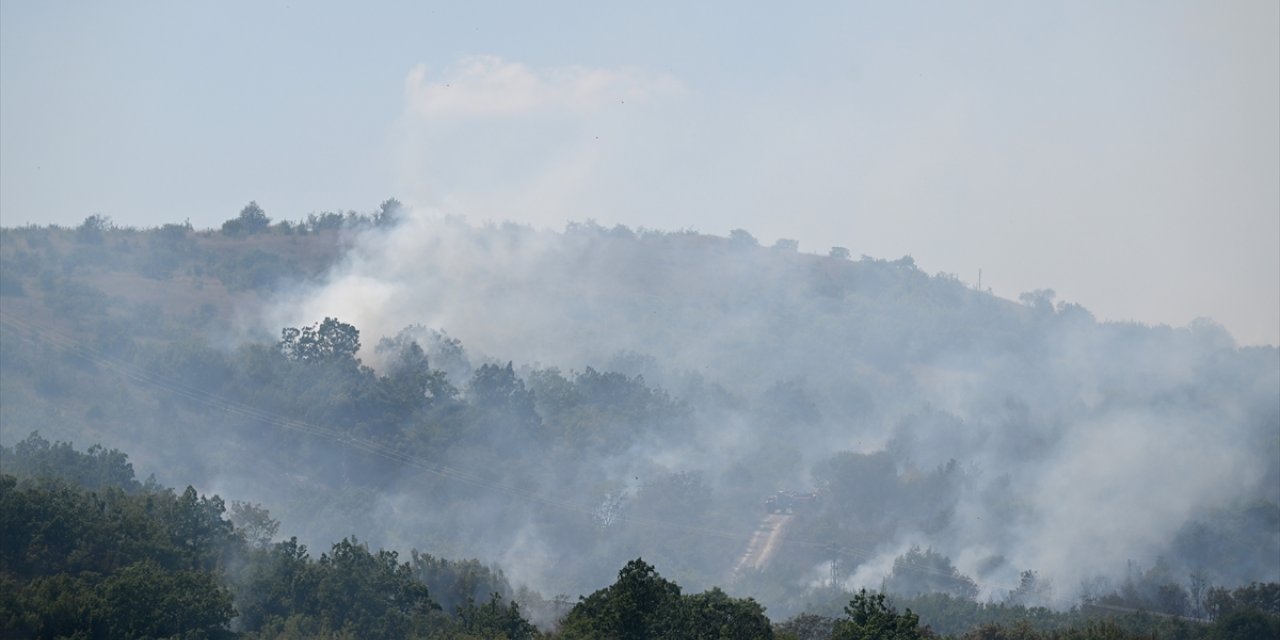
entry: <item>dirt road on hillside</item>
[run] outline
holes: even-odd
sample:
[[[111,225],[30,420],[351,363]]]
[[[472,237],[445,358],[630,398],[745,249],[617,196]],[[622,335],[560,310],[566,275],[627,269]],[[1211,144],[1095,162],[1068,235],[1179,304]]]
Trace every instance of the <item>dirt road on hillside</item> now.
[[[763,518],[750,539],[743,555],[733,569],[733,574],[738,575],[745,571],[758,571],[765,568],[781,543],[788,525],[794,516],[785,514],[769,514]]]

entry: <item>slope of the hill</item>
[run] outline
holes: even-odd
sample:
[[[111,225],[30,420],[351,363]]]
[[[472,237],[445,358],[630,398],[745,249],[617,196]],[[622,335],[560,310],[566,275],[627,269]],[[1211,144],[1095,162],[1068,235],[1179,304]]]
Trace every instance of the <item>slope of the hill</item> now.
[[[767,569],[734,585],[786,613],[803,603],[805,589],[827,583],[998,598],[1017,590],[1025,570],[1041,575],[1040,601],[1069,606],[1083,583],[1103,592],[1148,566],[1155,585],[1280,580],[1280,356],[1275,348],[1237,348],[1225,331],[1206,320],[1181,329],[1098,322],[1084,309],[1039,290],[1012,302],[919,270],[910,258],[892,261],[799,253],[794,246],[760,247],[743,231],[724,237],[578,225],[559,233],[410,216],[397,224],[302,234],[273,225],[254,234],[199,233],[174,225],[152,231],[5,229],[0,239],[3,306],[0,438],[9,443],[31,431],[129,449],[140,467],[164,479],[258,501],[319,543],[354,533],[376,544],[500,560],[514,577],[552,593],[580,593],[629,558],[644,556],[694,588],[709,588],[730,571],[762,515],[761,500],[779,489],[815,491],[822,499],[793,521]],[[330,351],[301,347],[310,334]],[[300,332],[277,344],[285,326]]]

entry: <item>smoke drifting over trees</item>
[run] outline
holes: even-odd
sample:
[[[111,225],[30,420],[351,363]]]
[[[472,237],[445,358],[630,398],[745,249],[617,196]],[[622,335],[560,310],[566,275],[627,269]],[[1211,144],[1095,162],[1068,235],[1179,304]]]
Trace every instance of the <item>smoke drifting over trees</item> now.
[[[229,231],[200,232],[178,225],[138,232],[91,219],[80,229],[5,229],[0,240],[4,308],[0,439],[10,447],[30,433],[127,450],[138,473],[238,501],[242,518],[260,504],[311,548],[323,549],[353,534],[374,546],[493,563],[511,583],[541,594],[545,616],[554,617],[553,596],[592,594],[638,556],[693,593],[719,586],[733,596],[754,596],[776,621],[866,587],[903,598],[928,596],[1066,608],[1087,600],[1201,616],[1207,587],[1280,582],[1280,356],[1275,347],[1242,347],[1209,319],[1180,328],[1097,322],[1085,307],[1036,290],[1012,302],[975,289],[950,275],[922,273],[911,259],[852,258],[858,239],[840,238],[837,247],[760,246],[742,229],[725,237],[577,224],[557,233],[508,224],[479,226],[402,210],[390,214],[275,224],[254,204]],[[787,523],[781,547],[761,570],[732,571],[766,511],[764,500],[783,490]]]
[[[1018,305],[972,289],[946,274],[930,277],[910,260],[848,260],[756,247],[740,230],[727,240],[691,233],[669,234],[579,225],[557,234],[513,226],[475,228],[456,221],[416,219],[404,227],[368,237],[323,286],[296,293],[271,316],[280,324],[335,313],[383,334],[416,322],[446,330],[476,355],[572,369],[596,366],[641,376],[689,404],[695,425],[684,438],[642,442],[621,464],[658,460],[673,471],[696,470],[720,480],[750,455],[790,453],[789,463],[751,465],[781,487],[825,483],[842,496],[847,526],[892,528],[894,534],[865,551],[891,559],[913,543],[937,545],[971,574],[1015,585],[1022,569],[1037,568],[1069,592],[1086,578],[1186,542],[1187,526],[1211,527],[1223,510],[1277,499],[1276,350],[1235,348],[1227,333],[1207,319],[1181,329],[1095,322],[1087,310],[1044,291],[1025,294]],[[832,452],[849,451],[871,457],[841,464]],[[878,577],[854,573],[865,586],[877,586]]]

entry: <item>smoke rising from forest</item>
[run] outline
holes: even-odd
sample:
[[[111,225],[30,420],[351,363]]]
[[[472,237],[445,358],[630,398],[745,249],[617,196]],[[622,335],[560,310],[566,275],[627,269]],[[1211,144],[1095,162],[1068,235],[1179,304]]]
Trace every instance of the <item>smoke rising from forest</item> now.
[[[910,637],[1175,637],[1280,636],[1280,343],[1280,3],[1247,0],[1231,3],[1007,3],[1003,6],[829,3],[792,12],[764,6],[444,5],[360,8],[255,4],[252,11],[0,3],[0,637],[654,637],[849,638],[896,627]]]
[[[287,533],[317,551],[353,535],[372,546],[478,560],[503,572],[544,624],[553,621],[557,605],[610,583],[618,567],[640,556],[693,592],[721,585],[729,593],[757,598],[777,620],[806,610],[838,614],[850,588],[870,587],[903,597],[942,592],[965,599],[1067,607],[1106,594],[1178,615],[1196,611],[1194,585],[1239,585],[1280,575],[1280,360],[1276,347],[1241,347],[1210,319],[1179,328],[1098,322],[1085,308],[1040,289],[1007,301],[945,274],[927,275],[910,259],[853,258],[859,247],[804,253],[791,241],[764,247],[745,229],[719,236],[576,223],[559,232],[407,212],[390,199],[373,215],[329,213],[273,224],[254,202],[216,232],[175,225],[144,231],[116,228],[98,215],[78,227],[3,229],[1,239],[0,437],[6,445],[36,430],[47,439],[100,444],[127,452],[141,477],[263,506]]]
[[[813,472],[838,451],[891,456],[902,486],[859,488],[880,495],[863,498],[860,519],[883,518],[880,539],[840,540],[861,566],[841,578],[850,586],[878,588],[893,560],[912,545],[939,550],[994,599],[1017,585],[1019,572],[1030,569],[1053,583],[1053,603],[1067,603],[1095,576],[1121,581],[1127,561],[1149,566],[1160,558],[1184,574],[1211,560],[1185,552],[1189,529],[1214,527],[1224,513],[1258,500],[1279,501],[1276,392],[1280,385],[1275,348],[1237,348],[1227,332],[1206,319],[1183,329],[1097,322],[1082,306],[1054,301],[1052,291],[1031,292],[1017,304],[971,289],[945,274],[929,278],[908,258],[892,262],[803,254],[785,243],[765,249],[741,229],[727,238],[572,224],[563,234],[507,224],[474,226],[460,220],[417,213],[396,228],[367,232],[321,285],[291,291],[265,313],[264,327],[299,326],[332,315],[363,331],[365,363],[378,363],[375,340],[417,325],[418,340],[443,331],[463,345],[472,365],[512,360],[523,376],[540,369],[617,371],[639,376],[694,408],[682,436],[639,437],[624,452],[579,462],[632,495],[657,473],[701,473],[715,493],[733,490],[744,465],[755,466],[752,486],[807,489],[832,481]],[[531,507],[530,525],[511,535],[481,542],[520,578],[537,585],[553,569],[557,543]],[[932,521],[894,519],[926,476],[944,468],[956,461],[931,499],[950,505]],[[1223,580],[1279,579],[1280,567],[1218,564]],[[391,523],[399,519],[403,495],[381,501]],[[471,513],[451,513],[457,521],[488,516],[482,495]]]

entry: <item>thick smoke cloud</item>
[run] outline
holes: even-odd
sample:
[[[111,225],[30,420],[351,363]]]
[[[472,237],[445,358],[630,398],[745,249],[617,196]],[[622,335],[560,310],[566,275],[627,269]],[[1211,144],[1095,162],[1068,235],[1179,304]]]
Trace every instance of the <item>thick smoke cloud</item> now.
[[[293,291],[265,312],[266,327],[294,326],[332,315],[355,324],[370,336],[390,336],[414,324],[459,338],[476,364],[492,360],[572,371],[614,368],[643,378],[695,407],[696,423],[679,437],[649,437],[609,459],[583,460],[632,492],[656,470],[702,472],[722,500],[744,467],[755,465],[774,487],[799,487],[820,481],[811,471],[835,452],[890,453],[906,486],[954,460],[958,472],[940,525],[896,524],[876,543],[845,543],[859,563],[845,578],[847,585],[878,587],[898,556],[914,544],[943,552],[991,598],[1016,587],[1020,571],[1033,568],[1055,585],[1054,603],[1067,604],[1096,575],[1121,580],[1127,561],[1150,565],[1163,555],[1181,572],[1203,569],[1207,558],[1178,546],[1185,530],[1252,501],[1277,501],[1280,374],[1275,348],[1237,348],[1228,334],[1208,320],[1181,329],[1098,322],[1080,305],[1055,303],[1049,290],[1029,294],[1017,303],[972,290],[946,275],[928,277],[910,261],[850,260],[799,253],[791,246],[761,247],[744,231],[727,238],[573,224],[562,234],[512,225],[473,226],[461,220],[418,213],[396,228],[367,233],[322,285]],[[531,524],[516,535],[488,541],[518,577],[535,584],[554,563],[530,561],[560,548],[548,528]],[[1264,563],[1245,568],[1219,563],[1219,580],[1280,580],[1280,566]],[[1275,545],[1276,532],[1263,530],[1257,538]],[[378,359],[366,346],[366,362]]]

